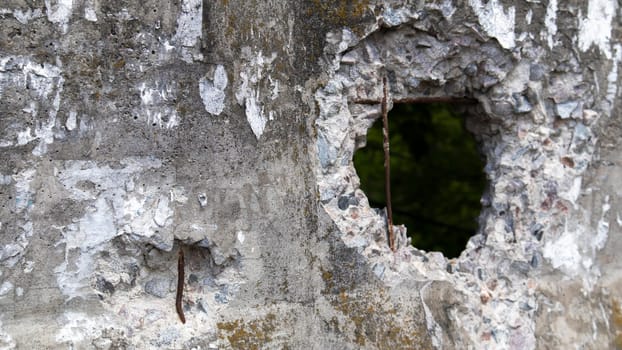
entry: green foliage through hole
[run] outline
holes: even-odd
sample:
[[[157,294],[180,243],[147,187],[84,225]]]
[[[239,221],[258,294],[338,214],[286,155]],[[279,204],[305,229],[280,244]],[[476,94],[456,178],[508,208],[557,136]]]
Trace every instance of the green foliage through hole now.
[[[447,104],[397,104],[389,113],[393,223],[406,225],[414,246],[427,251],[440,251],[449,257],[457,257],[464,249],[467,241],[477,231],[477,221],[481,208],[480,201],[486,181],[483,171],[484,166],[474,138],[465,128],[463,118],[453,112],[452,106]],[[354,163],[361,182],[361,187],[368,197],[372,207],[384,208],[385,204],[382,135],[382,122],[380,118],[368,132],[366,147],[357,151],[354,156]]]

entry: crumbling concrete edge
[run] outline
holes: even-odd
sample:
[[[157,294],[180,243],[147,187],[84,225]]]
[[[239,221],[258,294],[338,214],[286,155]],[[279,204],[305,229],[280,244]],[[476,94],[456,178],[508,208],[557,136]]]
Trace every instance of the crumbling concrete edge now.
[[[486,344],[501,348],[536,348],[536,314],[542,306],[554,302],[540,292],[538,276],[549,273],[554,279],[577,280],[586,295],[597,288],[600,272],[594,260],[607,241],[609,197],[603,197],[601,221],[594,226],[580,200],[592,191],[583,181],[586,171],[597,155],[598,134],[602,119],[608,118],[615,99],[619,46],[615,44],[602,68],[610,84],[608,94],[590,87],[599,85],[596,76],[582,70],[576,53],[566,60],[550,57],[555,35],[555,9],[547,10],[547,41],[541,44],[529,31],[514,35],[514,7],[505,8],[495,0],[485,5],[470,1],[472,13],[459,15],[464,24],[457,23],[455,10],[449,2],[422,9],[386,2],[374,25],[359,37],[347,28],[328,34],[325,51],[328,55],[329,78],[315,96],[319,111],[315,124],[317,135],[316,171],[321,205],[340,229],[342,240],[365,256],[377,277],[390,287],[406,279],[425,281],[421,293],[427,324],[435,347],[443,348],[458,340],[463,347]],[[428,95],[472,97],[480,102],[478,107],[468,109],[468,126],[475,135],[487,160],[485,171],[490,182],[482,201],[483,207],[478,234],[472,238],[460,258],[448,260],[438,252],[423,252],[409,245],[404,227],[395,226],[398,237],[397,252],[391,252],[387,244],[386,223],[381,211],[371,208],[361,187],[352,162],[353,153],[363,145],[367,130],[379,115],[380,106],[356,104],[356,100],[381,98],[382,77],[389,75],[392,98],[419,97],[425,87]],[[439,328],[439,314],[428,306],[440,297],[429,286],[429,281],[446,281],[453,289],[451,295],[459,301],[445,308],[455,331]],[[432,51],[427,60],[405,59],[404,47],[410,44],[422,51]],[[487,22],[490,10],[508,20],[500,23]],[[452,29],[440,34],[434,24],[441,23]],[[580,49],[586,52],[591,45],[584,45]]]

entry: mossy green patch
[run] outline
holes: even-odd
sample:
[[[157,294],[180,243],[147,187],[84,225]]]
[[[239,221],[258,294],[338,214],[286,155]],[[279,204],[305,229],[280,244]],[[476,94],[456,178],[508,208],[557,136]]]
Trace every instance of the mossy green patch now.
[[[618,301],[614,299],[612,305],[612,315],[611,315],[615,338],[614,339],[615,345],[617,349],[622,349],[622,307]]]
[[[332,302],[335,308],[341,312],[351,321],[354,326],[353,342],[360,346],[369,346],[381,349],[426,349],[430,347],[426,339],[425,332],[412,316],[407,312],[402,312],[394,307],[392,303],[382,290],[376,291],[368,291],[361,294],[342,290]],[[341,329],[346,329],[342,325]]]
[[[263,348],[265,344],[272,340],[271,336],[276,327],[275,324],[276,316],[270,312],[263,318],[246,322],[246,321],[239,319],[231,321],[217,323],[217,327],[219,331],[219,338],[226,338],[229,342],[232,348],[237,349],[245,349],[256,350]]]

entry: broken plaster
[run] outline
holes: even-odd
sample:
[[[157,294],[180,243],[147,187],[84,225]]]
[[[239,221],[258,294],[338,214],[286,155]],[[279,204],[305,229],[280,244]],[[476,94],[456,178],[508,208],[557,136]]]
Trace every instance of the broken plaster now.
[[[266,111],[264,105],[260,102],[263,98],[260,94],[262,84],[269,83],[272,91],[271,98],[275,99],[278,94],[278,80],[272,78],[269,73],[272,69],[271,64],[277,57],[276,53],[272,53],[270,57],[265,57],[261,52],[254,52],[248,47],[242,48],[242,55],[248,62],[243,71],[239,73],[241,80],[241,84],[239,85],[235,94],[238,104],[245,107],[245,113],[248,123],[258,141],[264,132],[266,125],[268,121],[274,119],[275,113],[273,110]]]
[[[586,78],[571,74],[559,78],[560,84],[546,88],[532,81],[531,67],[538,64],[541,57],[522,57],[514,61],[508,49],[514,48],[514,7],[506,8],[496,0],[484,5],[477,1],[470,1],[484,33],[498,40],[499,44],[476,44],[478,40],[465,38],[464,33],[478,31],[465,22],[468,30],[444,33],[464,43],[458,54],[452,52],[447,43],[425,32],[425,25],[419,24],[416,31],[405,25],[417,20],[409,11],[392,8],[389,17],[381,22],[390,27],[382,35],[372,33],[358,40],[334,33],[327,37],[327,49],[336,51],[332,77],[315,95],[320,110],[316,125],[317,134],[318,184],[323,207],[340,229],[342,241],[368,258],[371,266],[390,266],[377,275],[390,287],[405,278],[449,281],[456,292],[466,298],[462,311],[452,310],[453,322],[466,328],[451,336],[468,340],[477,347],[492,343],[480,334],[494,333],[495,348],[509,348],[518,341],[525,348],[534,348],[536,340],[534,308],[524,305],[536,305],[533,283],[526,283],[539,266],[542,256],[569,278],[578,278],[588,291],[595,288],[601,271],[593,264],[595,254],[606,242],[607,219],[593,227],[579,202],[583,191],[582,177],[593,157],[597,140],[592,129],[599,117],[584,108],[582,97],[567,84]],[[467,108],[467,126],[476,136],[487,159],[486,171],[491,191],[480,218],[481,228],[460,257],[449,260],[435,252],[422,252],[408,245],[404,230],[395,227],[402,239],[394,255],[388,249],[385,218],[369,206],[366,196],[359,188],[359,181],[352,163],[352,157],[357,148],[363,146],[367,130],[380,113],[379,105],[357,105],[356,100],[381,100],[381,78],[390,75],[390,99],[417,97],[424,93],[418,87],[425,86],[425,96],[476,96],[481,107]],[[426,320],[435,345],[443,348],[448,339],[440,337],[437,322],[426,311]],[[556,30],[554,5],[548,11],[548,32],[545,42],[552,46]],[[489,301],[490,280],[507,279],[506,287],[497,287]],[[558,102],[554,111],[543,107],[545,96],[554,96]],[[543,242],[529,230],[544,226],[548,237]],[[597,250],[580,249],[595,234],[598,239]],[[339,198],[356,198],[344,209],[337,204]],[[556,115],[576,121],[554,126]],[[507,261],[507,265],[490,264],[490,260]],[[461,272],[453,275],[449,266]],[[486,296],[486,304],[482,305],[482,295]],[[481,63],[474,67],[469,64],[476,61]]]
[[[222,65],[217,65],[214,74],[212,82],[203,77],[199,79],[199,91],[206,111],[211,114],[216,115],[220,115],[225,107],[225,92],[228,82],[227,73]]]
[[[62,137],[62,134],[56,132],[55,128],[57,116],[60,107],[64,81],[61,67],[45,63],[37,63],[29,57],[21,56],[9,56],[0,58],[0,96],[9,102],[9,98],[5,94],[12,89],[16,89],[24,91],[33,90],[36,95],[27,101],[22,99],[12,100],[9,103],[14,105],[14,109],[28,115],[36,121],[32,129],[27,118],[15,118],[12,124],[0,133],[0,147],[7,147],[15,145],[25,145],[35,140],[39,141],[32,151],[35,156],[43,156],[47,151],[47,146],[53,142],[55,137]],[[39,110],[39,106],[49,100],[53,101],[46,115]]]
[[[596,46],[609,60],[612,56],[610,41],[611,37],[613,21],[618,6],[616,0],[589,0],[587,13],[584,17],[579,15],[580,20],[579,27],[578,46],[580,50],[584,52],[589,50],[592,46]]]

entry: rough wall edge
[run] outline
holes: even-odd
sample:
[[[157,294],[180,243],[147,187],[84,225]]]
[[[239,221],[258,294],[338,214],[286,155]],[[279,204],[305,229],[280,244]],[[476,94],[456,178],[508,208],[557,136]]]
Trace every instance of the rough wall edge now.
[[[424,253],[408,246],[404,231],[400,230],[400,249],[393,255],[388,248],[384,218],[369,207],[350,161],[358,140],[379,114],[379,109],[352,105],[352,86],[357,85],[342,74],[346,65],[357,66],[359,57],[351,51],[361,45],[382,27],[395,28],[401,25],[416,25],[419,15],[411,9],[386,6],[385,11],[360,39],[346,29],[328,35],[326,51],[332,58],[327,65],[331,74],[325,86],[316,93],[320,117],[316,120],[317,136],[317,173],[323,207],[340,227],[343,241],[366,256],[376,275],[390,287],[403,279],[451,281],[454,292],[465,295],[466,305],[454,314],[451,322],[463,328],[461,340],[469,344],[484,344],[492,341],[502,348],[518,343],[533,349],[536,343],[535,309],[546,300],[536,297],[538,285],[534,277],[552,268],[559,278],[579,279],[586,290],[595,289],[600,272],[590,263],[606,241],[606,231],[597,235],[603,243],[590,252],[578,251],[575,242],[586,240],[597,230],[586,217],[586,212],[581,208],[582,178],[594,158],[600,118],[609,116],[616,93],[599,96],[591,91],[571,92],[563,84],[576,86],[590,78],[570,72],[557,76],[550,85],[542,84],[538,77],[552,72],[554,67],[546,66],[548,50],[536,47],[533,54],[523,57],[513,49],[517,44],[504,28],[490,28],[491,23],[481,23],[483,13],[500,9],[487,9],[477,2],[470,2],[481,25],[481,32],[496,38],[513,63],[507,70],[500,68],[485,92],[470,91],[471,96],[478,99],[483,110],[472,110],[471,128],[486,139],[487,173],[491,181],[491,193],[482,217],[480,234],[472,240],[460,258],[449,261],[438,253]],[[449,341],[447,333],[438,336],[438,325],[426,310],[429,330],[436,346],[440,348]],[[380,76],[371,72],[372,82],[357,87],[371,97],[379,99]],[[541,172],[540,180],[530,183],[520,183],[529,167]],[[610,89],[615,91],[618,59],[613,59],[608,77]],[[381,56],[374,58],[375,51],[367,46],[368,65],[384,66]],[[539,206],[545,206],[549,216],[543,224],[534,219]],[[531,204],[521,203],[519,196],[509,193],[513,190],[527,190]],[[530,163],[519,171],[499,177],[501,173],[517,166],[517,159]],[[541,153],[536,159],[521,159],[536,142],[535,153]],[[514,16],[514,6],[506,11],[498,2],[489,2],[488,6],[499,7],[503,14]],[[453,15],[450,3],[436,9],[446,17]],[[517,45],[536,44],[523,33]],[[493,124],[501,134],[492,138],[487,123]],[[347,205],[346,215],[338,205],[339,200]],[[569,225],[576,225],[582,229],[569,232]],[[514,128],[520,130],[519,136],[508,132]],[[542,231],[550,232],[542,241]],[[554,192],[546,189],[553,183]],[[502,117],[515,116],[514,120]]]

